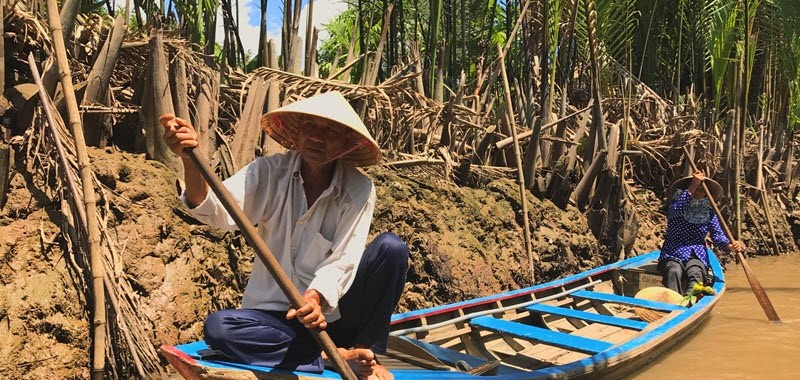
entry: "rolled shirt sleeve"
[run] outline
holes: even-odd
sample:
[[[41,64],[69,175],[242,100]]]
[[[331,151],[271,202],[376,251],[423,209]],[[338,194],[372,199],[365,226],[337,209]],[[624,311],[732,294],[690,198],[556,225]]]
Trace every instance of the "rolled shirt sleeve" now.
[[[253,225],[257,225],[267,213],[270,197],[256,195],[271,193],[271,181],[267,180],[274,165],[269,160],[258,159],[244,167],[222,183]],[[210,190],[203,202],[194,208],[190,208],[184,191],[180,197],[190,214],[199,221],[213,227],[229,230],[238,230],[235,222],[229,214],[216,194]]]
[[[366,202],[354,203],[349,204],[344,211],[337,231],[331,249],[331,254],[317,266],[314,278],[308,288],[317,290],[325,299],[323,306],[323,313],[330,314],[338,307],[338,302],[351,286],[355,277],[359,263],[363,255],[365,245],[372,219],[376,198],[375,189],[370,181],[369,195]]]

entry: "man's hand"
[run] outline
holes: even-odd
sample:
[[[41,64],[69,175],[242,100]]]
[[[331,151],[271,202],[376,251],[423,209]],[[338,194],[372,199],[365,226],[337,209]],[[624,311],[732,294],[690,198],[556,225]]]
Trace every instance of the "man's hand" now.
[[[325,302],[323,297],[314,289],[308,289],[303,295],[306,304],[299,309],[290,308],[288,311],[286,316],[287,320],[297,317],[300,322],[307,328],[319,327],[320,329],[324,329],[328,326],[320,305]]]
[[[172,114],[164,114],[158,120],[165,130],[163,137],[172,152],[182,158],[187,158],[184,149],[196,147],[199,145],[198,140],[198,136],[190,122],[183,119],[179,118]]]
[[[727,247],[729,251],[734,252],[741,252],[745,250],[745,248],[744,244],[737,240],[732,242],[727,246]]]

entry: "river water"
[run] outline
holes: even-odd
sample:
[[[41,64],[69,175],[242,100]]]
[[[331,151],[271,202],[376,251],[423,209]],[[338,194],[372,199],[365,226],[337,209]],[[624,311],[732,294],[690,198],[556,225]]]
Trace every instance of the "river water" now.
[[[752,291],[740,265],[732,262],[728,264],[726,274],[727,290],[707,320],[695,333],[654,363],[632,375],[628,379],[653,380],[684,378],[706,379],[800,379],[800,277],[800,253],[775,257],[758,257],[747,261],[765,290],[783,323],[773,324],[768,321]]]

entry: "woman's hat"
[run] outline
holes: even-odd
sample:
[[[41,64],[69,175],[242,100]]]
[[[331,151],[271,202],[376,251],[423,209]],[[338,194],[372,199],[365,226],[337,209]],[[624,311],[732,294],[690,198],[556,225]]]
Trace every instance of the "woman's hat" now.
[[[704,181],[712,196],[715,200],[722,196],[723,190],[720,184],[712,179],[706,177]],[[669,196],[671,197],[677,189],[687,189],[690,185],[694,176],[688,176],[677,180],[670,186]]]
[[[655,286],[642,289],[635,295],[635,298],[671,304],[680,305],[684,302],[684,297],[674,290],[664,287]],[[644,321],[649,323],[658,320],[668,313],[645,308],[634,307],[634,312]]]
[[[299,125],[305,115],[313,116],[329,120],[342,125],[354,131],[357,137],[352,140],[346,147],[350,151],[340,158],[343,160],[349,162],[356,166],[366,166],[374,164],[381,160],[382,154],[378,145],[369,132],[361,119],[341,93],[337,91],[332,91],[303,99],[264,114],[261,119],[261,126],[269,136],[288,149],[293,149],[297,138]]]

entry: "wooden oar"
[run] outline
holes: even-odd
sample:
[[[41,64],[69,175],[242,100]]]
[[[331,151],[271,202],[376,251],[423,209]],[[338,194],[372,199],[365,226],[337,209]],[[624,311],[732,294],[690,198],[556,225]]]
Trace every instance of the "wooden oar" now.
[[[185,151],[210,187],[222,203],[224,207],[234,220],[250,246],[254,248],[256,254],[266,267],[294,308],[298,309],[306,304],[300,293],[290,280],[281,266],[257,232],[255,228],[217,176],[212,172],[209,163],[201,153],[193,148],[186,148]],[[349,366],[339,353],[335,345],[325,330],[316,327],[309,330],[323,350],[332,361],[340,375],[346,380],[356,380],[357,378]]]
[[[739,250],[735,252],[743,268],[750,285],[761,307],[770,321],[780,323],[781,321],[778,315],[761,284],[747,262],[744,256]],[[727,237],[732,241],[736,240],[722,216],[720,211],[714,199],[705,182],[701,182],[702,186],[717,217]],[[698,170],[685,145],[683,148],[686,158],[692,167],[693,172],[699,171]]]

